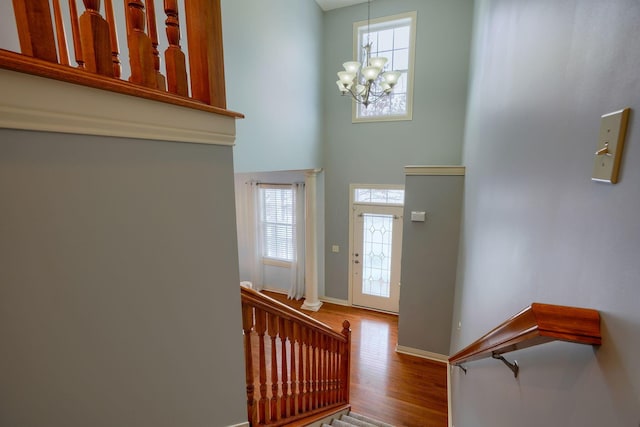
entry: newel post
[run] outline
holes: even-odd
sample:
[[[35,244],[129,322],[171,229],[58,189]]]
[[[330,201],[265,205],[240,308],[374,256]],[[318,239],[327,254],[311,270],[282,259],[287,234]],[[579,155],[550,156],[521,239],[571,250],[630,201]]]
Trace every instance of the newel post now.
[[[222,30],[221,4],[220,0],[185,0],[185,9],[189,59],[191,78],[192,97],[212,106],[226,109],[226,102]]]
[[[349,402],[350,382],[350,364],[351,334],[350,323],[346,319],[343,323],[343,327],[342,334],[346,339],[346,343],[344,343],[343,349],[341,357],[342,359],[343,369],[342,376],[344,392],[344,402]]]

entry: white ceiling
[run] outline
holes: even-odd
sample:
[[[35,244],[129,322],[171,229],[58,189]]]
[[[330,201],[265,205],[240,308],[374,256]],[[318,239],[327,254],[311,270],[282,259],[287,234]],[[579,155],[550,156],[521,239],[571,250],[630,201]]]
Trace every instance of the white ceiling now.
[[[367,2],[367,0],[316,0],[319,6],[325,11],[344,7]]]

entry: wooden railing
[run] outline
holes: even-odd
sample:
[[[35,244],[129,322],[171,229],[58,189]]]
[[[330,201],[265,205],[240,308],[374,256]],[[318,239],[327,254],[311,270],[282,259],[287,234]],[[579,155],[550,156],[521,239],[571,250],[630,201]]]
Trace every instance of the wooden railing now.
[[[333,408],[339,408],[349,402],[350,346],[350,326],[348,321],[343,321],[343,331],[339,333],[322,323],[254,290],[242,287],[241,291],[246,370],[248,416],[252,426],[278,426],[287,425]]]
[[[220,0],[185,0],[183,5],[176,0],[163,0],[161,9],[166,19],[156,16],[156,0],[120,0],[123,7],[114,8],[113,0],[82,0],[80,10],[77,0],[69,0],[67,5],[59,0],[12,0],[21,53],[0,49],[0,67],[127,94],[237,117],[243,115],[226,110],[226,104]],[[127,59],[121,57],[118,28],[126,32]],[[180,44],[182,25],[186,27],[188,49],[185,55]],[[167,34],[161,45],[168,46],[162,54],[159,50],[161,33]],[[129,75],[122,77],[123,60],[127,60]],[[179,10],[184,10],[185,20],[180,21]],[[164,31],[158,31],[158,21],[163,23]],[[66,36],[70,31],[72,43],[70,47]],[[73,52],[74,65],[69,52]],[[161,67],[163,58],[166,65]]]
[[[598,310],[538,303],[532,303],[531,305],[504,322],[448,359],[450,364],[463,367],[463,363],[483,358],[492,357],[500,360],[508,366],[517,378],[519,368],[516,362],[512,363],[505,360],[501,354],[557,340],[590,345],[601,345],[600,316]]]

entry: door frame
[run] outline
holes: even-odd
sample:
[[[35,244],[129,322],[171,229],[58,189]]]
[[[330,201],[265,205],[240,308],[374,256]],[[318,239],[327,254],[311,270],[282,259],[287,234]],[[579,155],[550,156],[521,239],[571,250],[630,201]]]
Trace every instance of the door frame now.
[[[354,205],[356,204],[354,198],[355,190],[359,188],[368,189],[380,189],[403,190],[405,189],[404,185],[392,184],[363,184],[351,183],[349,187],[349,250],[348,254],[349,258],[348,267],[348,302],[349,306],[353,306],[353,264],[352,260],[354,255],[354,227],[353,214],[355,209]],[[357,203],[362,205],[381,206],[397,206],[404,207],[404,205],[376,203]],[[371,308],[373,310],[377,309]]]

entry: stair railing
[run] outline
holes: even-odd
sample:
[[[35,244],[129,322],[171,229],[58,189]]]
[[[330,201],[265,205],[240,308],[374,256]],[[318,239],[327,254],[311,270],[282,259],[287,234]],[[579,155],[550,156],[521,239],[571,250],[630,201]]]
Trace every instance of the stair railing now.
[[[349,402],[350,348],[351,333],[349,321],[344,320],[342,333],[338,333],[326,325],[304,314],[254,290],[242,287],[241,292],[246,371],[247,411],[252,426],[278,426],[287,425],[330,409],[343,406]]]
[[[68,0],[68,4],[59,0],[12,0],[21,53],[0,49],[0,67],[98,88],[242,118],[243,115],[226,110],[226,101],[220,0],[162,0],[119,0],[114,9],[114,0]],[[130,73],[128,81],[122,80],[122,61],[128,62]],[[188,48],[184,53],[180,44],[181,34],[186,33]],[[123,40],[128,48],[128,58],[121,58],[120,49]],[[159,36],[164,33],[163,45],[168,46],[164,52],[159,52]],[[179,10],[184,10],[184,20],[179,20]],[[67,33],[71,34],[71,48],[67,41]],[[162,16],[156,16],[156,10],[165,12]],[[118,39],[118,29],[125,33]],[[69,52],[73,52],[74,64],[70,58]],[[163,23],[162,28],[158,28],[158,22]]]

